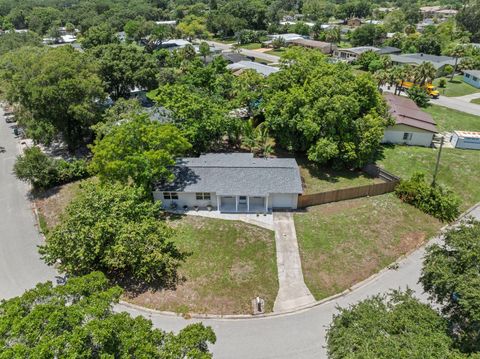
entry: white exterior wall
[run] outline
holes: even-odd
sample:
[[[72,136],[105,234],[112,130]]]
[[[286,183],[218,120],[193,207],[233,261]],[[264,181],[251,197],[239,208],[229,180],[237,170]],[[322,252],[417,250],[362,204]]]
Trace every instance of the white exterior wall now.
[[[189,208],[193,208],[194,206],[205,207],[210,204],[213,208],[217,208],[217,197],[215,193],[210,193],[211,200],[196,200],[196,193],[177,192],[178,196],[178,200],[165,200],[163,196],[163,192],[155,191],[153,193],[155,200],[160,200],[164,208],[169,208],[172,202],[174,202],[177,204],[177,208],[181,209],[185,205],[189,207]]]
[[[296,209],[297,207],[298,198],[298,194],[271,194],[269,197],[268,207],[271,208],[287,208]]]
[[[432,142],[434,133],[404,125],[394,125],[396,126],[391,126],[385,129],[383,138],[381,142],[384,143],[403,144],[420,146],[429,147]],[[413,137],[409,140],[403,140],[404,133],[411,133]]]

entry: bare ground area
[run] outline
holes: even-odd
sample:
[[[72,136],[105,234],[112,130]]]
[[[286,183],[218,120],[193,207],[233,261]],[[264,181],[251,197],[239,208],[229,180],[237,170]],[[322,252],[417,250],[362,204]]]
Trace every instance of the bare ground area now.
[[[191,254],[180,268],[179,273],[182,280],[174,290],[151,290],[138,294],[126,295],[124,299],[135,304],[159,310],[171,311],[183,314],[194,313],[239,314],[251,314],[251,300],[257,296],[265,299],[266,310],[271,312],[278,289],[274,236],[273,232],[259,227],[236,221],[230,221],[190,216],[184,216],[170,222],[179,231],[175,241],[177,247]]]
[[[437,220],[402,202],[392,194],[363,198],[312,207],[306,212],[295,214],[295,220],[305,281],[314,296],[318,300],[340,292],[365,279],[387,266],[401,256],[417,248],[437,232],[441,225]]]

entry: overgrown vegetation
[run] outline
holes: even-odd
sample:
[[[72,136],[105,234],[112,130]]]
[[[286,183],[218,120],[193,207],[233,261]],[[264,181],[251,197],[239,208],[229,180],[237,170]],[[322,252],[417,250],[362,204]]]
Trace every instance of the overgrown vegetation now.
[[[425,212],[445,222],[452,222],[459,216],[460,212],[459,208],[460,202],[459,198],[451,191],[440,185],[435,185],[427,183],[425,179],[425,174],[421,173],[416,173],[409,179],[403,179],[395,190],[396,195],[404,202],[411,204]]]
[[[54,159],[43,153],[39,147],[34,146],[25,149],[24,154],[17,157],[13,170],[17,178],[30,183],[36,189],[47,189],[54,186],[59,185],[81,179],[86,178],[89,174],[87,170],[87,162],[84,160],[78,160],[66,161],[62,159]]]

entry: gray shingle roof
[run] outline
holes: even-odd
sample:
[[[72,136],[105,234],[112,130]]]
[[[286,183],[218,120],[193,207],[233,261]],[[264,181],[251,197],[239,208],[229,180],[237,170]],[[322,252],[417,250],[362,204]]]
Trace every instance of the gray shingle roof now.
[[[432,55],[419,53],[415,53],[413,54],[390,55],[393,62],[414,64],[419,65],[425,62],[431,62],[434,67],[438,69],[445,65],[455,65],[455,60],[453,57]]]
[[[233,71],[236,71],[242,69],[251,69],[257,72],[262,75],[267,76],[271,74],[279,71],[281,69],[271,66],[265,65],[251,61],[241,61],[227,65],[227,68]]]
[[[480,77],[480,70],[464,70],[464,73],[467,74],[477,77]]]
[[[175,181],[168,183],[158,183],[155,188],[160,191],[191,192],[214,192],[218,195],[230,196],[235,195],[264,196],[274,193],[283,193],[298,194],[302,193],[302,184],[299,169],[295,159],[285,158],[256,158],[250,153],[224,153],[220,154],[208,154],[195,158],[180,158],[172,170],[175,176]]]

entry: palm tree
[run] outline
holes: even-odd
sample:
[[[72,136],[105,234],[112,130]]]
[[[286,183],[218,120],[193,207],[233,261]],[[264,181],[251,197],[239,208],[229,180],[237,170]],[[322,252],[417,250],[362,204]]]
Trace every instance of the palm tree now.
[[[331,47],[330,51],[333,51],[333,46],[334,44],[338,44],[341,40],[341,35],[340,28],[336,26],[326,31],[325,41],[326,39],[326,41],[331,43]]]
[[[414,73],[414,77],[415,83],[419,83],[421,87],[422,86],[427,82],[431,82],[435,78],[437,71],[431,62],[423,62],[423,63],[416,67]]]
[[[458,61],[461,57],[465,56],[466,51],[464,46],[460,45],[456,45],[450,52],[449,55],[455,58],[455,61],[454,70],[451,75],[450,81],[453,81],[454,76],[457,70],[458,65]]]
[[[377,82],[379,90],[387,81],[388,79],[387,71],[386,71],[382,69],[380,70],[379,70],[374,73],[374,77]]]

